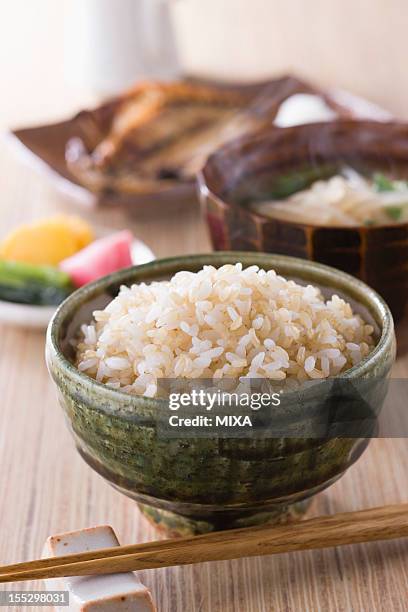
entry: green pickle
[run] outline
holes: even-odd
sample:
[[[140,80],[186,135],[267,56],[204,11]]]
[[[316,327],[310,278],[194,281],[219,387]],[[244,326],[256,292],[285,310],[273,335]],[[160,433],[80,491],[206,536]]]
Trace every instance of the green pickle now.
[[[40,305],[58,305],[62,301],[73,291],[73,287],[69,277],[66,273],[50,266],[42,266],[11,261],[0,261],[0,299],[7,301],[27,304]]]

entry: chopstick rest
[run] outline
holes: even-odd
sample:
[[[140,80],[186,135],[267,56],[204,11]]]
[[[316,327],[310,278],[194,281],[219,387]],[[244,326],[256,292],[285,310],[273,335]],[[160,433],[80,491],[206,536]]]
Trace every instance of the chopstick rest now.
[[[57,579],[46,579],[45,583],[47,590],[67,590],[69,594],[69,607],[60,607],[61,611],[71,610],[77,612],[156,612],[150,592],[137,578],[133,572],[87,576],[75,576]],[[118,540],[112,527],[105,525],[50,536],[45,543],[43,557],[51,557],[84,552],[119,546]]]

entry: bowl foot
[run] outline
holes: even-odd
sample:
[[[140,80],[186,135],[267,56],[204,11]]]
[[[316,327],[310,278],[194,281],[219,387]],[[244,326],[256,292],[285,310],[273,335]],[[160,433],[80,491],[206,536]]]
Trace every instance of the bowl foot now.
[[[264,524],[284,524],[301,519],[308,510],[313,498],[310,498],[302,501],[287,505],[278,506],[269,511],[239,513],[235,512],[227,513],[222,513],[222,517],[206,518],[201,520],[185,516],[146,504],[138,503],[139,508],[148,521],[159,531],[169,537],[180,537],[192,535],[197,535],[214,531],[254,526]]]

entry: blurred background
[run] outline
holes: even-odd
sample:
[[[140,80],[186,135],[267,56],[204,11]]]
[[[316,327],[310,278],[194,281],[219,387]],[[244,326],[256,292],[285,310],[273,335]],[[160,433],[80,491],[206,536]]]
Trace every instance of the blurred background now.
[[[401,117],[408,118],[408,74],[404,65],[407,52],[408,10],[405,0],[204,0],[36,0],[32,2],[25,0],[2,1],[0,19],[0,71],[3,93],[0,108],[0,128],[53,121],[126,87],[136,79],[152,76],[172,77],[185,72],[207,76],[251,80],[291,71],[325,86],[334,86],[348,89],[385,107]]]

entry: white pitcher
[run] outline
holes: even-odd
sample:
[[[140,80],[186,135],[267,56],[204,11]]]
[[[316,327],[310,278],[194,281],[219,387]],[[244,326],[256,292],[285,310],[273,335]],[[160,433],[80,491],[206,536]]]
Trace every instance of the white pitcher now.
[[[67,76],[70,82],[103,95],[117,93],[140,79],[153,78],[165,79],[180,76],[180,68],[170,12],[171,0],[68,0],[66,8],[66,54]]]

